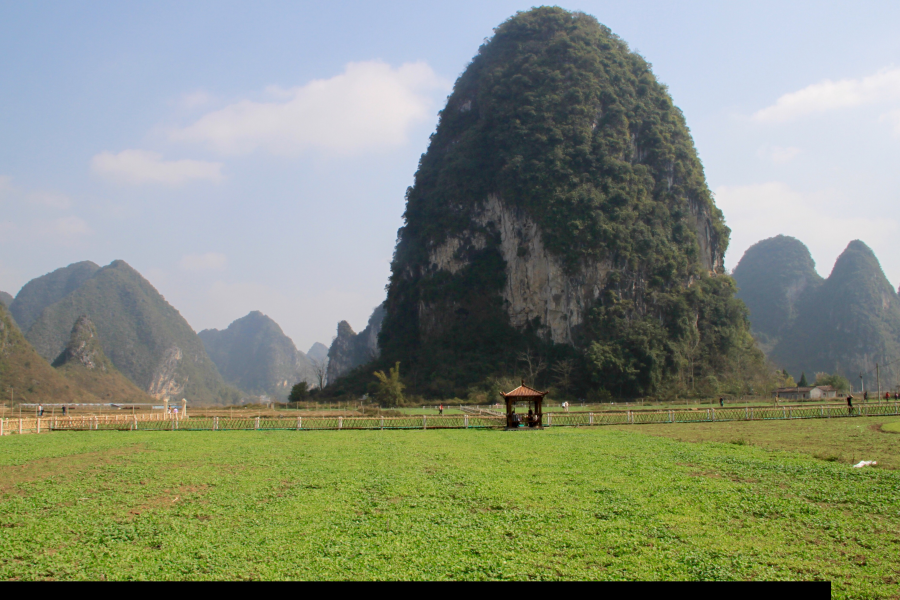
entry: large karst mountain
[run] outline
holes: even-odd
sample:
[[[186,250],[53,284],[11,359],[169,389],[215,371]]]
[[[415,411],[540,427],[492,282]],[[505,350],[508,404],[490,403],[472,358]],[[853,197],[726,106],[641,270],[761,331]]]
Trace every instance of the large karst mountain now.
[[[53,363],[54,367],[68,379],[104,402],[120,402],[147,403],[152,401],[151,397],[118,371],[102,350],[97,329],[88,317],[82,316],[74,324],[69,341],[64,350]]]
[[[882,388],[886,390],[900,383],[900,298],[887,279],[875,255],[867,245],[858,240],[850,243],[837,260],[829,277],[820,285],[808,287],[796,302],[793,319],[788,322],[770,356],[775,363],[793,373],[838,372],[858,386],[860,372],[864,375],[867,387],[874,388],[876,384],[875,363],[879,363]]]
[[[27,332],[40,315],[44,309],[57,302],[78,288],[101,268],[91,261],[74,263],[32,280],[21,289],[10,306],[10,311],[23,332]],[[65,333],[66,337],[69,331]]]
[[[733,276],[739,288],[738,297],[744,301],[749,311],[752,330],[764,349],[771,351],[797,317],[797,307],[802,296],[807,292],[814,293],[824,281],[815,269],[815,264],[807,247],[796,238],[780,235],[756,243],[747,250],[733,272]]]
[[[298,350],[291,339],[285,335],[277,323],[259,311],[254,311],[230,324],[226,330],[207,329],[198,334],[209,355],[226,381],[250,393],[270,395],[280,399],[286,398],[294,384],[305,381],[311,386],[318,385],[314,366],[304,353]]]
[[[430,394],[465,393],[465,386],[489,376],[515,373],[521,351],[531,349],[551,362],[569,356],[579,364],[583,389],[603,388],[622,395],[654,393],[666,381],[690,386],[698,378],[721,377],[745,358],[761,361],[749,334],[743,303],[734,298],[734,283],[721,266],[730,233],[714,203],[684,118],[645,60],[591,16],[545,7],[518,14],[498,27],[456,83],[407,195],[406,209],[395,252],[380,343],[383,365],[399,360],[410,387]]]
[[[41,301],[33,300],[31,291],[22,298],[22,305],[30,307],[23,318],[36,314],[34,306],[45,304],[25,334],[38,353],[49,361],[55,360],[63,351],[70,340],[73,326],[81,316],[88,316],[95,327],[105,353],[116,368],[144,391],[156,397],[185,397],[198,404],[232,402],[239,399],[239,393],[225,383],[208,356],[201,340],[180,314],[136,271],[123,261],[115,261],[107,266],[96,270],[72,289],[68,279],[62,278],[57,271],[27,284],[14,301],[13,307],[20,303],[20,299],[29,289],[41,291],[32,295]],[[60,285],[57,280],[63,280],[67,283]]]

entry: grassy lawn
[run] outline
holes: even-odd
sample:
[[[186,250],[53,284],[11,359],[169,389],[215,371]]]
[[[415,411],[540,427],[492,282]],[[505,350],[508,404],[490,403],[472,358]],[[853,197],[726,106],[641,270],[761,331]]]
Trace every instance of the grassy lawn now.
[[[841,446],[860,444],[859,456],[896,465],[898,435],[870,430],[878,418],[776,423],[711,424],[707,427],[759,426],[722,433],[720,441],[703,441],[706,424],[531,431],[175,432],[100,432],[0,437],[0,579],[672,579],[828,579],[837,597],[897,597],[900,578],[900,472],[879,468],[858,469],[810,456],[821,446],[807,440],[834,437]],[[779,437],[796,439],[794,452],[766,449]],[[685,442],[657,435],[664,429],[684,431]],[[856,438],[847,426],[866,430]]]

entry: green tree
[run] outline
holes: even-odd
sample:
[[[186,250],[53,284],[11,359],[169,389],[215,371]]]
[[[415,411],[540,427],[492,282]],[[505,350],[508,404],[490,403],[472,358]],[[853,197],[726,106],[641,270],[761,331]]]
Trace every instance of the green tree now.
[[[802,372],[801,375],[800,381],[798,382],[798,386],[801,387],[809,387],[809,384],[805,375],[805,372]]]
[[[374,372],[374,376],[378,379],[376,397],[382,406],[398,406],[403,404],[403,392],[405,386],[400,379],[399,360],[392,369],[391,367],[386,375],[383,370]]]
[[[842,393],[849,391],[850,387],[850,384],[849,380],[838,373],[830,374],[824,372],[816,373],[816,378],[815,385],[820,386],[829,385],[833,387],[837,392]]]
[[[302,381],[293,386],[290,393],[288,397],[289,402],[298,402],[305,399],[309,396],[308,383],[304,381]]]

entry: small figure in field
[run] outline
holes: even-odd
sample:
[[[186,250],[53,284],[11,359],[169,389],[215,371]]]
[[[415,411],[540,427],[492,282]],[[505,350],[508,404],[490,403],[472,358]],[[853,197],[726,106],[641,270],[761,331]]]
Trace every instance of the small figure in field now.
[[[42,404],[39,404],[38,409],[38,417],[42,417],[44,412],[44,410]]]
[[[720,407],[724,407],[724,397],[720,397],[719,401],[720,405]]]
[[[567,414],[569,411],[569,404],[567,400],[562,406]]]
[[[62,414],[63,416],[67,416],[67,408],[64,404],[64,406],[62,406]]]
[[[864,393],[864,401],[867,401],[868,399],[868,393],[866,390]]]
[[[885,400],[890,400],[890,394],[891,393],[887,392],[885,394]]]
[[[852,405],[852,399],[853,399],[852,395],[848,395],[847,399],[848,413],[852,415],[853,408]]]
[[[443,416],[443,406],[441,403],[439,406],[439,415],[442,416]]]
[[[178,415],[178,409],[177,407],[173,409],[173,413],[176,419],[177,419]]]

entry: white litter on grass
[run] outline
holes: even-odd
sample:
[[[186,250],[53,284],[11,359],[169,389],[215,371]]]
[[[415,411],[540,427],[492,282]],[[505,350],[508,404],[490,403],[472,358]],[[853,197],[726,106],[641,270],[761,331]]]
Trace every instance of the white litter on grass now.
[[[877,461],[861,461],[857,464],[853,465],[853,468],[860,468],[868,466],[873,466],[877,465]]]

